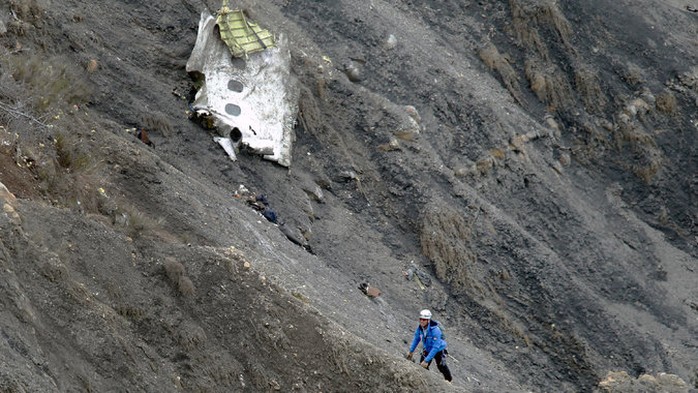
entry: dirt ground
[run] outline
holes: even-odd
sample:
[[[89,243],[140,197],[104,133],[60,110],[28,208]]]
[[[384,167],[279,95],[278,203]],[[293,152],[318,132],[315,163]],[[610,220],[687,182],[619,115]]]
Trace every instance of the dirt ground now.
[[[263,26],[289,39],[293,76],[302,88],[290,169],[245,153],[234,163],[188,113],[194,85],[184,66],[195,43],[200,12],[220,8],[218,1],[166,0],[155,2],[119,1],[99,4],[78,0],[0,0],[0,184],[0,263],[4,271],[0,281],[0,392],[66,391],[228,392],[232,391],[375,392],[430,391],[497,392],[695,392],[698,385],[698,81],[698,3],[670,1],[422,1],[342,0],[330,2],[282,0],[231,1]],[[404,359],[419,309],[430,308],[447,332],[453,383]],[[277,225],[265,220],[245,199],[263,194],[280,217]],[[133,134],[133,128],[146,127],[154,147],[142,143]],[[381,289],[379,298],[369,298],[359,290],[362,283]]]

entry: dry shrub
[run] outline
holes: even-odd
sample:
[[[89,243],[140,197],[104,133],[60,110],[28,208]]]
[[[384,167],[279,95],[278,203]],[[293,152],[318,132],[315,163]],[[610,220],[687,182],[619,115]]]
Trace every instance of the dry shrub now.
[[[664,90],[656,96],[656,101],[655,103],[657,110],[663,113],[671,115],[676,114],[678,110],[678,105],[677,100],[675,96],[672,92],[668,90]]]
[[[544,59],[548,59],[549,57],[547,46],[543,42],[535,25],[531,24],[531,18],[529,14],[517,0],[510,0],[509,2],[512,13],[512,24],[515,35],[519,45],[525,48],[533,48]]]
[[[125,304],[120,304],[115,307],[115,311],[121,316],[130,320],[141,320],[145,316],[145,312],[143,308],[136,306],[129,305]]]
[[[180,262],[168,257],[165,260],[163,265],[167,276],[171,283],[176,287],[180,294],[187,296],[193,296],[195,289],[192,280],[185,275],[185,268]]]
[[[67,267],[63,264],[58,256],[51,256],[48,261],[43,264],[40,269],[40,273],[51,282],[58,282],[66,280],[70,277],[69,271]]]
[[[475,254],[470,246],[472,234],[472,223],[467,222],[458,210],[450,208],[446,203],[436,201],[431,203],[423,213],[420,231],[420,242],[422,253],[433,263],[437,278],[450,284],[455,292],[460,293],[473,289],[482,293],[482,288],[475,278],[470,276],[470,271],[476,259]]]
[[[631,62],[627,62],[625,67],[622,71],[622,75],[621,76],[626,83],[632,86],[636,86],[642,83],[644,83],[645,79],[644,72],[639,66]]]
[[[633,130],[623,133],[622,138],[624,142],[630,142],[631,145],[638,146],[657,147],[656,142],[653,136],[643,131],[636,128],[631,129]]]
[[[123,204],[118,209],[114,218],[116,222],[126,227],[128,236],[134,238],[138,238],[154,234],[163,224],[163,220],[160,218],[156,219],[151,217],[134,206],[127,204]]]
[[[628,146],[632,148],[636,148],[643,147],[656,150],[657,146],[654,136],[648,133],[635,123],[628,123],[626,124],[621,124],[614,135],[616,144],[616,146],[619,150]]]
[[[486,176],[489,172],[495,165],[495,161],[493,157],[489,156],[486,157],[478,160],[475,164],[475,168],[477,172],[480,176]]]
[[[675,374],[659,373],[655,376],[648,374],[643,374],[635,378],[631,377],[626,371],[609,371],[604,379],[598,384],[599,392],[605,393],[642,392],[686,392],[690,391],[690,387],[685,381]]]
[[[185,349],[190,351],[200,346],[206,342],[207,338],[206,334],[203,328],[191,322],[188,322],[181,325],[176,338],[177,343]]]
[[[63,206],[75,208],[85,213],[99,213],[100,197],[98,190],[104,181],[105,166],[103,161],[96,159],[89,147],[84,144],[80,135],[64,127],[62,132],[55,133],[52,152],[50,148],[45,151],[37,152],[31,169],[42,191],[53,201]]]
[[[327,81],[323,74],[321,75],[317,78],[316,83],[316,87],[315,91],[318,98],[323,99],[326,97],[327,85]]]
[[[95,59],[90,59],[87,63],[86,65],[86,69],[88,73],[92,73],[96,72],[99,68],[99,62]]]
[[[570,41],[572,30],[569,22],[565,17],[554,0],[533,1],[527,0],[510,0],[509,3],[512,14],[512,26],[518,42],[524,48],[532,48],[544,59],[549,59],[548,51],[540,36],[539,29],[544,28],[550,29],[556,32],[562,43],[570,50],[573,50]]]
[[[43,10],[40,6],[36,0],[10,0],[10,7],[11,11],[18,19],[26,21],[32,21],[39,20],[43,18]]]
[[[89,139],[83,138],[82,129],[87,127],[77,116],[61,114],[52,120],[54,127],[48,128],[38,119],[32,116],[31,108],[24,106],[20,101],[10,105],[2,106],[0,121],[6,130],[22,130],[22,137],[12,141],[12,146],[15,162],[21,167],[31,171],[31,176],[25,176],[27,181],[31,182],[33,190],[40,192],[44,198],[60,206],[77,208],[86,213],[98,213],[99,199],[98,191],[105,178],[105,164],[95,155],[94,150],[89,144]],[[13,99],[4,94],[12,84],[6,85],[7,79],[0,79],[0,98]]]
[[[554,64],[544,65],[536,59],[527,59],[525,63],[525,74],[532,90],[540,100],[552,110],[557,111],[563,111],[573,106],[574,102],[572,94],[572,89],[565,75]]]
[[[575,68],[575,86],[576,90],[580,95],[585,106],[588,111],[598,113],[602,112],[606,104],[606,98],[602,91],[597,71],[586,65],[580,65]]]
[[[394,133],[395,137],[401,140],[406,141],[414,141],[416,137],[416,133],[412,132],[414,131],[410,131],[400,130],[402,131],[397,131]]]
[[[54,144],[56,155],[56,160],[60,167],[72,172],[76,172],[88,168],[92,160],[88,152],[84,149],[82,144],[78,137],[71,133],[60,132],[55,135]]]
[[[506,150],[501,148],[494,148],[489,150],[489,155],[495,159],[498,160],[503,160],[506,156]]]
[[[9,32],[17,36],[25,36],[32,32],[36,31],[36,27],[39,27],[43,25],[45,21],[44,10],[38,3],[36,0],[9,0],[10,12],[13,16],[7,27]]]
[[[143,115],[141,119],[142,126],[149,131],[154,131],[158,132],[164,136],[170,136],[172,133],[172,124],[167,116],[159,112],[150,112]]]
[[[504,85],[513,97],[520,103],[522,102],[518,77],[508,58],[500,53],[494,44],[490,43],[479,50],[478,54],[482,61],[492,70],[496,71],[499,75]]]
[[[656,141],[653,135],[647,132],[639,126],[631,123],[632,124],[621,124],[614,135],[617,148],[619,152],[628,151],[631,153],[631,162],[625,164],[626,169],[630,171],[649,185],[659,172],[663,166],[664,158],[661,150],[657,145]]]
[[[587,164],[597,161],[602,158],[606,151],[612,148],[611,144],[608,139],[608,133],[591,122],[584,122],[579,127],[576,135],[574,148],[572,150],[575,160]]]
[[[189,277],[185,276],[181,276],[178,282],[178,289],[181,294],[185,296],[190,296],[194,295],[195,290],[194,285],[192,281]]]
[[[633,173],[647,184],[650,184],[657,175],[661,169],[663,165],[663,157],[658,154],[648,154],[643,158],[641,163],[636,164],[632,165],[631,169]]]
[[[184,275],[185,271],[184,266],[179,262],[171,258],[166,258],[163,265],[167,276],[169,280],[173,283],[178,283],[180,278]]]

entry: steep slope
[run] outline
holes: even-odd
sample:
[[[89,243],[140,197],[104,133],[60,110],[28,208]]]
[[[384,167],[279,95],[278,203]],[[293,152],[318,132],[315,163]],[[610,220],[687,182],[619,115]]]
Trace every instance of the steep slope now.
[[[288,170],[245,154],[234,164],[185,113],[192,82],[183,68],[194,42],[200,11],[221,6],[212,1],[113,2],[103,6],[75,0],[49,5],[38,1],[0,2],[6,11],[2,76],[2,182],[10,192],[2,222],[3,353],[2,388],[8,390],[287,391],[402,391],[412,389],[483,391],[592,391],[610,370],[639,374],[674,373],[695,388],[698,320],[696,198],[698,63],[696,15],[675,2],[590,2],[572,4],[527,0],[464,2],[426,1],[240,1],[253,18],[291,41],[294,74],[303,85],[292,166]],[[431,308],[447,327],[455,386],[446,386],[440,377],[402,359],[419,308]],[[264,193],[285,224],[271,225],[234,195],[242,184],[253,194]],[[154,150],[134,138],[126,128],[148,126]],[[366,281],[382,290],[379,299],[368,299],[356,287]]]

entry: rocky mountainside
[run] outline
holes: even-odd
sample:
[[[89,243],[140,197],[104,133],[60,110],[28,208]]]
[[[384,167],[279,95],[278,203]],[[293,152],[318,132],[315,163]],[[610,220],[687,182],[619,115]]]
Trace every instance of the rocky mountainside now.
[[[89,2],[82,0],[0,0],[0,194],[1,334],[0,392],[74,391],[225,392],[235,391],[372,392],[433,391],[498,392],[696,392],[698,385],[698,2],[669,0],[559,2],[548,0],[470,1],[337,0],[333,1],[253,0],[230,1],[262,26],[289,41],[294,81],[301,87],[291,167],[286,168],[244,152],[233,162],[211,138],[217,134],[188,118],[195,83],[184,67],[195,43],[201,11],[217,12],[220,2],[187,0]],[[453,385],[404,358],[419,309],[429,308],[446,328]],[[250,202],[262,194],[278,216],[276,224],[265,219]],[[366,286],[380,290],[379,296],[366,296]],[[146,128],[150,144],[134,134]]]

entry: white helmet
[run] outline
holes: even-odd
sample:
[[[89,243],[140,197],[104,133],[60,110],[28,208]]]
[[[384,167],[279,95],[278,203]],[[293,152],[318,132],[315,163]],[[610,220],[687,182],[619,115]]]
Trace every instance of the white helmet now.
[[[426,319],[430,320],[432,316],[432,313],[427,309],[425,309],[421,311],[420,312],[419,318],[422,319]]]

